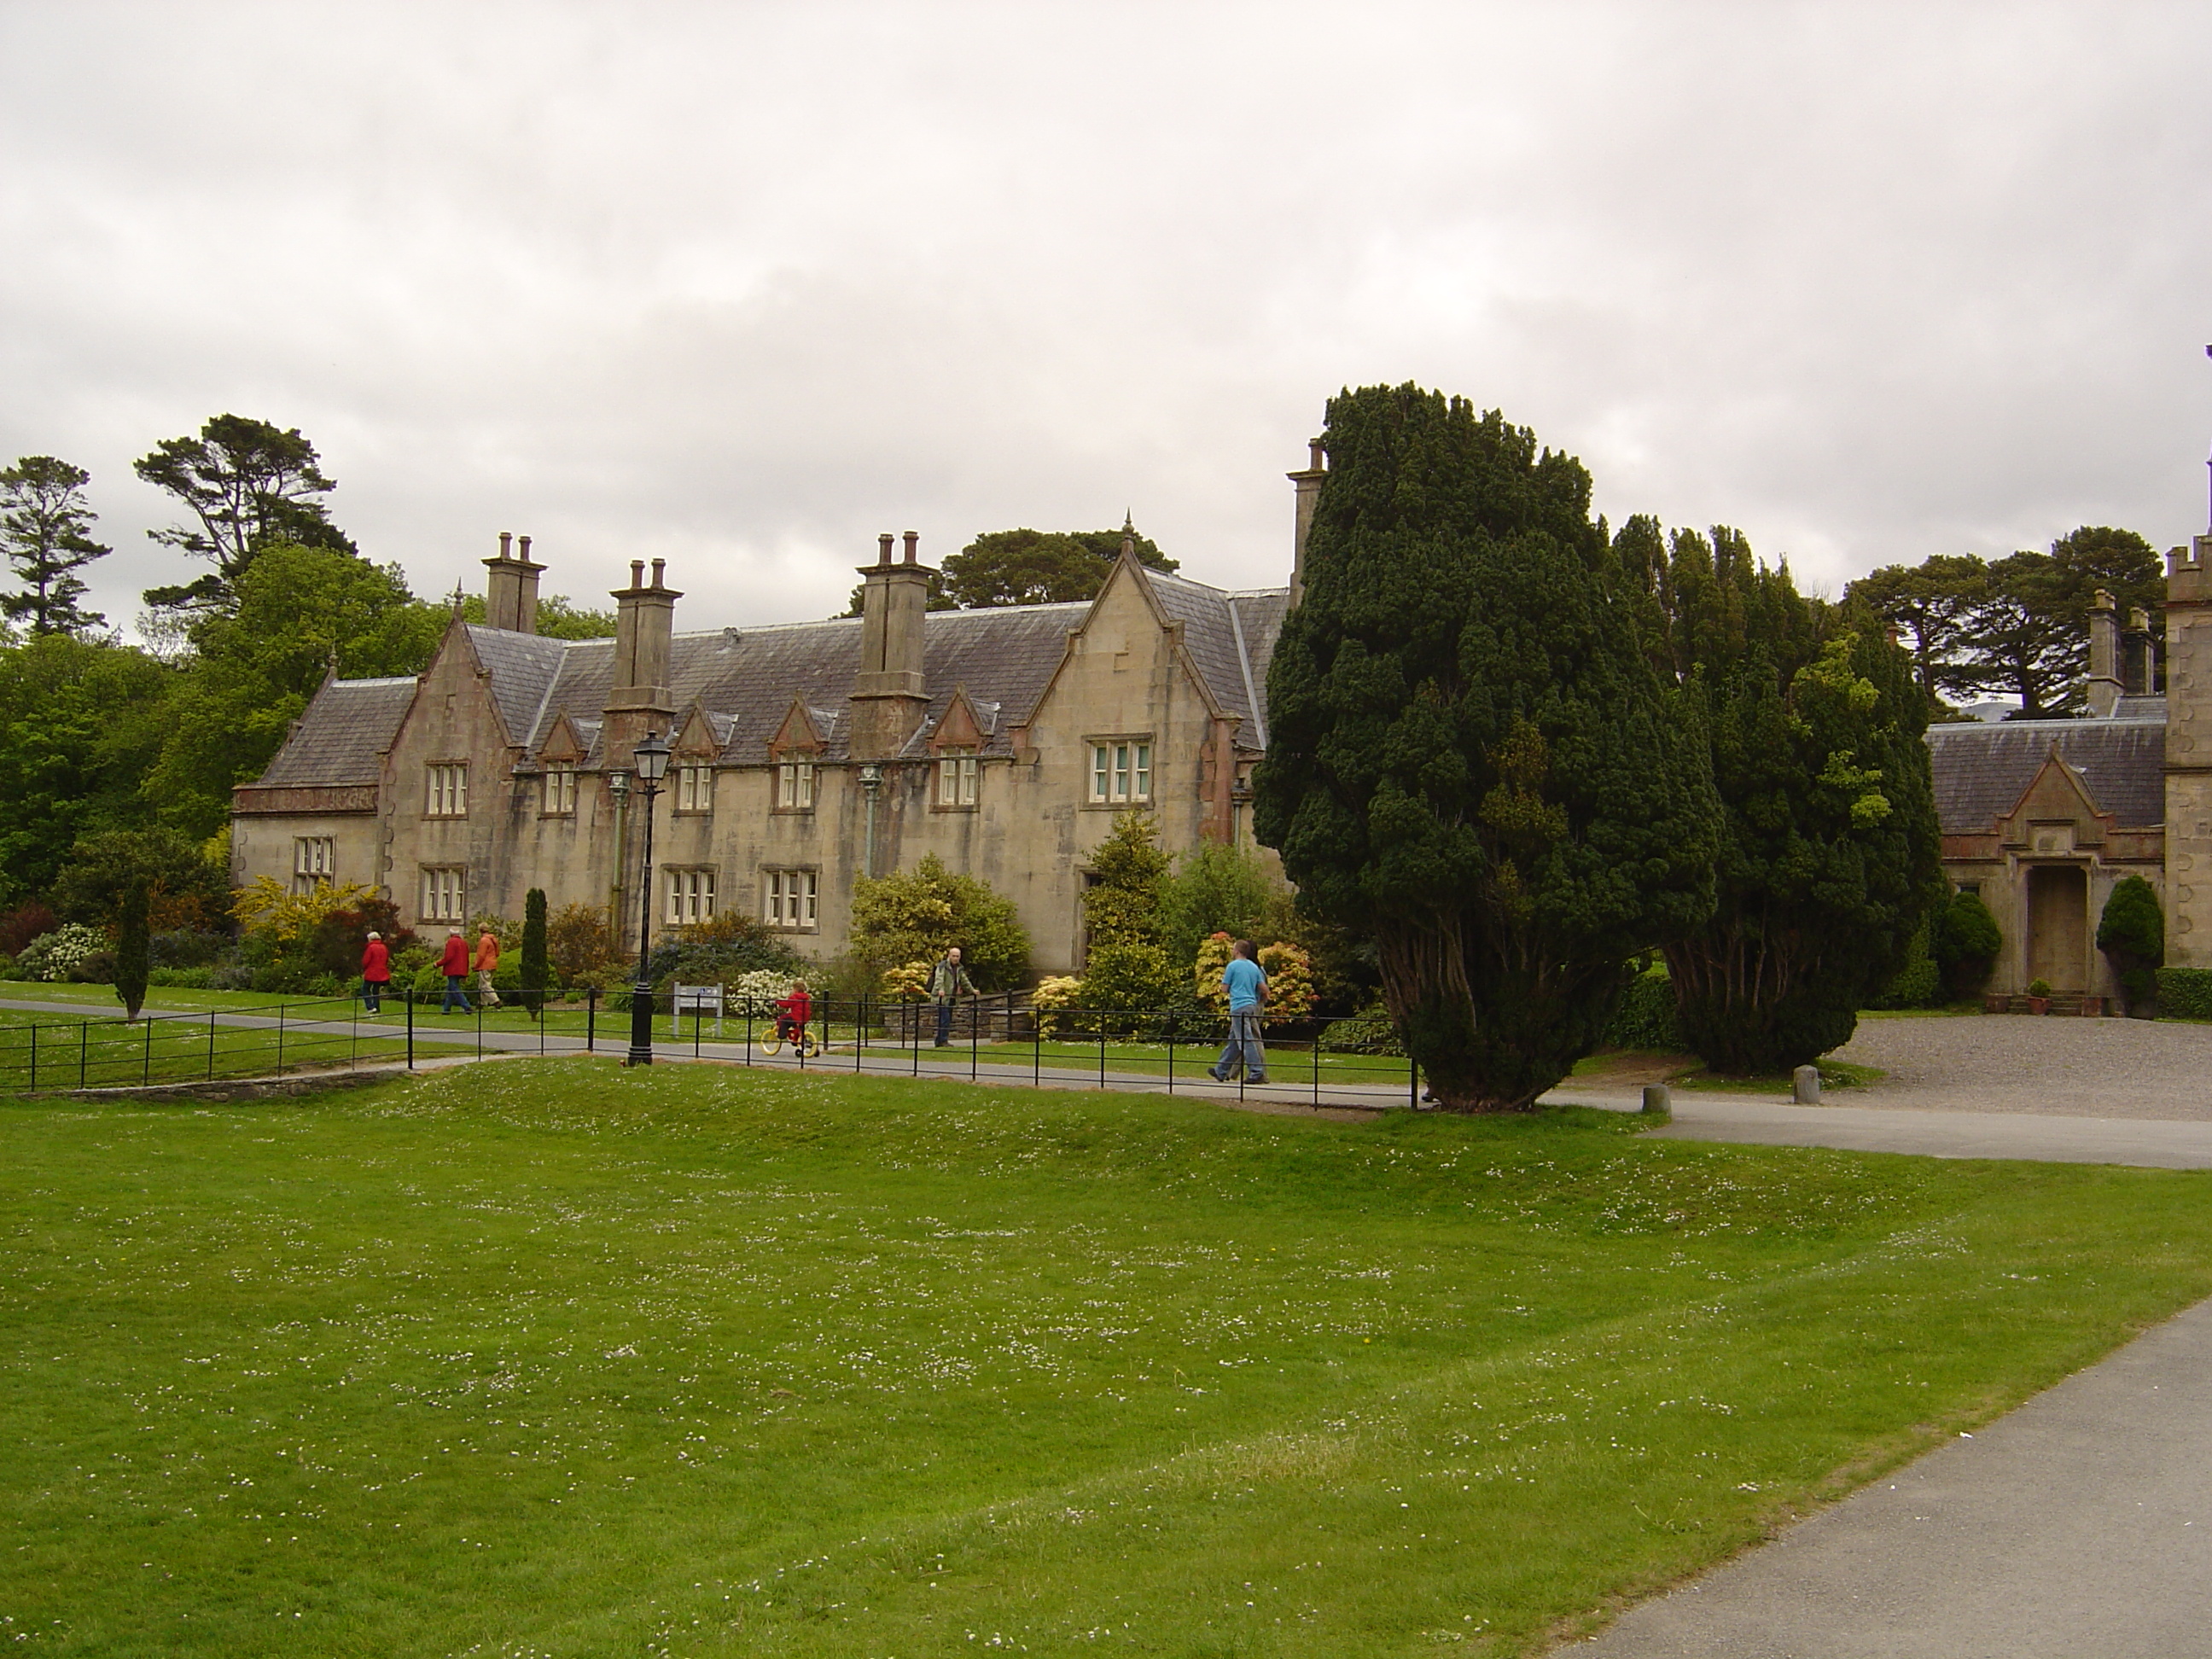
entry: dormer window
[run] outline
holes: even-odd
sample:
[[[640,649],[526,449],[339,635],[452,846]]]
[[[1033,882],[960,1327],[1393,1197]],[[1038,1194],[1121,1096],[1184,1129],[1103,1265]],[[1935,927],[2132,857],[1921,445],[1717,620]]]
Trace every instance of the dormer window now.
[[[777,767],[776,805],[780,811],[811,811],[815,803],[815,764],[811,759],[785,760]]]
[[[541,785],[541,814],[547,817],[573,817],[575,811],[578,772],[574,765],[554,764],[545,767]]]
[[[979,760],[973,748],[958,747],[942,750],[938,761],[938,782],[937,805],[943,808],[971,809],[976,806]]]
[[[678,812],[704,813],[712,811],[714,802],[714,771],[710,764],[687,762],[676,768],[674,810]]]

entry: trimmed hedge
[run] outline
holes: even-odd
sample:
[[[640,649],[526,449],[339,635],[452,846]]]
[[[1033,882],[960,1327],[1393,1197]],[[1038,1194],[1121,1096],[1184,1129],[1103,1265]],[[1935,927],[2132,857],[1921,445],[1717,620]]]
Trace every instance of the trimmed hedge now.
[[[2155,970],[2157,993],[2160,1011],[2168,1016],[2212,1020],[2212,969],[2160,968]]]

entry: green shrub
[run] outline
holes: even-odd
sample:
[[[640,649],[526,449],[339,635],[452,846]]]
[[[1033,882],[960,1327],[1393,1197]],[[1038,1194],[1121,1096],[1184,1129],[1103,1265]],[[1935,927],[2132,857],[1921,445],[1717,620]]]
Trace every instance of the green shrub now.
[[[1379,1002],[1353,1016],[1329,1021],[1316,1044],[1323,1052],[1372,1055],[1402,1056],[1405,1052],[1402,1040],[1386,1011]]]
[[[31,941],[16,959],[16,967],[25,979],[51,982],[69,981],[98,956],[110,956],[107,937],[100,928],[74,922],[67,923]]]
[[[552,982],[547,945],[547,899],[543,889],[531,888],[526,894],[525,919],[518,967],[525,987],[523,1000],[534,1018],[539,1014],[544,993]]]
[[[1932,956],[1930,947],[1931,926],[1924,922],[1910,944],[1905,965],[1868,1001],[1868,1008],[1881,1010],[1912,1009],[1941,1006],[1947,999],[1947,988],[1942,970]]]
[[[2171,1017],[2212,1020],[2212,969],[2166,967],[2154,970],[2157,999],[2161,1012]]]
[[[2038,977],[2030,981],[2025,992],[2031,998],[2047,999],[2053,994],[2053,988],[2046,979]]]
[[[2095,945],[2106,956],[2119,979],[2130,1013],[2149,1012],[2148,1005],[2155,989],[2154,970],[2164,962],[2162,908],[2151,884],[2141,876],[2130,876],[2116,884],[2103,909]]]
[[[952,945],[962,947],[963,963],[979,988],[988,992],[1019,986],[1027,979],[1030,944],[1013,903],[980,879],[951,872],[932,853],[908,871],[855,882],[852,906],[852,941],[854,952],[878,970],[916,960],[936,961]]]
[[[152,988],[206,989],[215,988],[215,972],[210,966],[194,967],[167,967],[155,968],[149,970],[147,982]]]
[[[1953,998],[1964,1000],[1978,994],[1989,978],[2002,945],[2002,935],[1993,916],[1978,893],[1961,891],[1954,894],[1948,903],[1935,914],[1930,932],[1930,954],[1941,968]]]
[[[118,996],[126,1008],[126,1018],[136,1020],[142,1008],[149,982],[150,930],[149,924],[150,900],[148,885],[143,880],[126,886],[118,900],[117,969],[113,983]]]
[[[1679,1024],[1673,987],[1666,966],[1656,963],[1632,981],[1601,1037],[1601,1048],[1677,1054],[1689,1052],[1688,1042]]]

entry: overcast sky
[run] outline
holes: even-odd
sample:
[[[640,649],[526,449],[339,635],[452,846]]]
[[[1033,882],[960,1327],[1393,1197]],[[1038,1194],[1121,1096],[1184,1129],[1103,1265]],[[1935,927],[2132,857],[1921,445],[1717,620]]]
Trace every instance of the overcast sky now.
[[[128,622],[141,587],[194,574],[143,533],[173,516],[130,461],[223,410],[302,428],[336,479],[335,520],[427,595],[470,582],[501,529],[535,534],[550,589],[598,600],[636,556],[668,558],[687,628],[834,613],[882,530],[918,529],[933,559],[987,529],[1139,524],[1199,579],[1238,587],[1280,583],[1290,559],[1291,470],[1340,386],[1412,380],[1500,408],[1591,468],[1602,511],[1735,525],[1826,591],[1878,562],[2039,546],[2081,522],[2130,526],[2163,548],[2204,528],[2212,369],[2212,8],[2200,4],[1079,5],[187,5],[0,0],[0,458],[54,453],[88,468],[112,557],[88,574],[112,621]]]

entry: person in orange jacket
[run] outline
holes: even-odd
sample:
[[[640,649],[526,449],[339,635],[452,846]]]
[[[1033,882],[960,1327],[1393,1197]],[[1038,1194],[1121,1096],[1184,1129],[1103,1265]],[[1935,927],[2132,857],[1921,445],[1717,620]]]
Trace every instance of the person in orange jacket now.
[[[474,959],[479,990],[485,1006],[496,1010],[502,1006],[495,988],[495,977],[499,960],[499,945],[489,926],[482,929]]]
[[[459,927],[450,928],[441,955],[441,969],[446,980],[446,993],[441,1012],[473,1012],[464,989],[471,960],[468,946]]]
[[[374,1014],[380,1011],[381,996],[389,989],[389,951],[379,932],[370,931],[367,935],[362,963],[364,1012]]]

